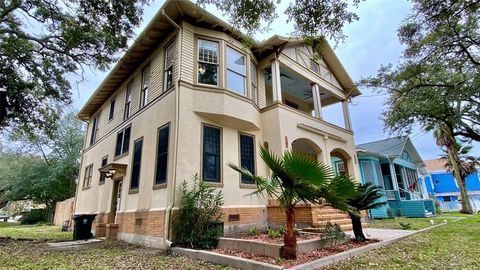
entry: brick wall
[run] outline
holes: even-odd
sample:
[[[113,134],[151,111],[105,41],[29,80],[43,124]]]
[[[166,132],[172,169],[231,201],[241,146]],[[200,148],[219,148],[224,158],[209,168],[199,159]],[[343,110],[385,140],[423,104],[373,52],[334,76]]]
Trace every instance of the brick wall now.
[[[134,212],[123,212],[117,213],[117,222],[119,225],[118,233],[126,233],[144,235],[148,236],[163,237],[164,233],[164,227],[165,211],[156,211],[141,210]]]
[[[299,204],[294,208],[295,218],[295,222],[298,227],[309,227],[313,225],[314,219],[314,215],[315,207],[308,204]],[[272,227],[278,227],[286,224],[286,219],[285,210],[280,207],[281,206],[275,205],[268,205],[268,225]]]

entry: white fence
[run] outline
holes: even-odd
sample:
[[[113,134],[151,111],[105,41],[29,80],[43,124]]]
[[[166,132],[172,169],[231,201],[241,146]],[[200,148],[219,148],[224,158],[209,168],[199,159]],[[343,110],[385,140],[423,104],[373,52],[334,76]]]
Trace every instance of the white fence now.
[[[445,202],[439,201],[441,210],[444,212],[450,212],[459,211],[461,208],[461,202],[457,201]],[[480,211],[480,199],[474,198],[470,198],[470,203],[474,212],[476,212]]]

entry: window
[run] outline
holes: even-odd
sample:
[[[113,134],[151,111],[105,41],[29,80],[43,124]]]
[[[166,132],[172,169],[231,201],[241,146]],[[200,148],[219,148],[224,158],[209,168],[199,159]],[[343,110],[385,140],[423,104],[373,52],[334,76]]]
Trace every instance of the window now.
[[[110,103],[109,117],[108,119],[109,121],[113,119],[114,118],[115,104],[115,99],[112,99]]]
[[[202,176],[204,181],[213,182],[221,182],[220,171],[220,166],[221,140],[220,135],[221,131],[220,128],[217,128],[209,126],[203,126],[203,155]]]
[[[118,156],[127,153],[129,150],[129,144],[131,129],[131,125],[123,130],[117,133],[117,138],[115,150],[115,156]]]
[[[167,176],[168,154],[169,132],[169,124],[159,129],[158,134],[157,158],[155,184],[161,184],[166,183]]]
[[[346,173],[345,166],[344,162],[343,161],[339,161],[335,163],[336,173],[338,175],[342,175]]]
[[[101,168],[107,165],[108,161],[108,156],[106,156],[102,158],[101,164],[100,168]],[[99,182],[99,186],[100,185],[105,183],[105,176],[104,174],[100,174]]]
[[[250,135],[241,134],[240,137],[240,157],[241,167],[244,168],[248,169],[252,174],[255,174],[255,164],[254,137]],[[242,174],[241,177],[241,183],[244,184],[254,184],[254,182],[251,178],[247,177]]]
[[[198,83],[213,85],[218,85],[218,56],[219,46],[218,42],[210,41],[206,40],[198,39],[197,43],[198,47]]]
[[[130,117],[131,113],[132,92],[133,90],[133,81],[128,84],[127,89],[125,101],[124,119],[128,119]]]
[[[143,70],[142,75],[141,93],[140,100],[140,108],[142,108],[147,104],[148,98],[148,92],[150,76],[150,67],[147,67]]]
[[[367,161],[362,161],[360,162],[362,167],[365,183],[370,183],[375,184],[372,162],[369,160]]]
[[[166,49],[165,54],[165,64],[164,71],[165,69],[164,78],[164,89],[167,90],[173,85],[173,77],[174,55],[174,43],[173,43]]]
[[[227,87],[228,89],[240,94],[245,95],[245,91],[246,87],[245,88],[246,73],[245,56],[239,52],[227,46]]]
[[[96,141],[96,139],[98,131],[98,125],[100,114],[100,112],[94,119],[92,124],[92,128],[90,140],[90,145],[93,145]]]
[[[443,201],[446,202],[451,202],[452,201],[450,196],[443,196]]]
[[[257,72],[256,68],[252,62],[250,66],[251,85],[251,97],[253,101],[257,104],[258,102],[258,87],[257,76]]]
[[[310,61],[310,69],[314,72],[318,74],[320,73],[320,67],[318,63],[312,59]]]
[[[375,168],[377,176],[378,185],[382,187],[382,188],[386,188],[384,186],[383,176],[380,163],[376,162],[375,163]]]
[[[93,164],[89,164],[85,169],[84,177],[83,188],[87,188],[90,187],[92,176]]]
[[[132,173],[131,177],[130,188],[131,190],[135,190],[139,188],[139,181],[141,165],[141,160],[142,150],[143,140],[142,138],[135,141],[134,146],[133,162],[132,167]]]

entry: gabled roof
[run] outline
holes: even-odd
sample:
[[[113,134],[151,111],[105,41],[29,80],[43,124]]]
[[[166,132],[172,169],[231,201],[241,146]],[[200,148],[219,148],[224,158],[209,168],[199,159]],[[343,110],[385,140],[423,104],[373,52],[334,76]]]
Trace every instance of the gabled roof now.
[[[402,154],[404,150],[408,152],[414,164],[418,167],[426,167],[422,160],[415,147],[408,136],[399,136],[397,137],[389,138],[381,140],[357,145],[355,149],[359,152],[363,152],[367,154],[372,154],[376,156],[385,158],[394,159],[398,157]]]
[[[210,13],[190,1],[167,0],[137,38],[111,70],[110,72],[79,112],[78,117],[83,120],[88,120],[105,102],[113,93],[143,62],[157,47],[175,28],[174,23],[180,23],[183,19],[198,26],[224,32],[232,35],[232,26]],[[323,58],[327,62],[338,79],[343,88],[350,92],[350,96],[356,96],[361,94],[345,70],[330,46],[326,42],[322,54]],[[288,45],[303,44],[305,40],[297,38],[288,38],[275,35],[268,39],[260,42],[254,40],[251,50],[259,57],[266,55],[284,45]]]

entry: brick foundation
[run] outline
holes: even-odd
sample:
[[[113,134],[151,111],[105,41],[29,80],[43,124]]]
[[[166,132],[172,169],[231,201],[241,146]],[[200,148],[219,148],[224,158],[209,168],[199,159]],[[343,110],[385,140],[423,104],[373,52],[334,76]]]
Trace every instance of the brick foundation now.
[[[165,211],[152,211],[142,210],[144,211],[128,212],[123,212],[117,213],[117,222],[119,225],[119,232],[122,233],[134,234],[157,237],[163,237],[164,233]]]

